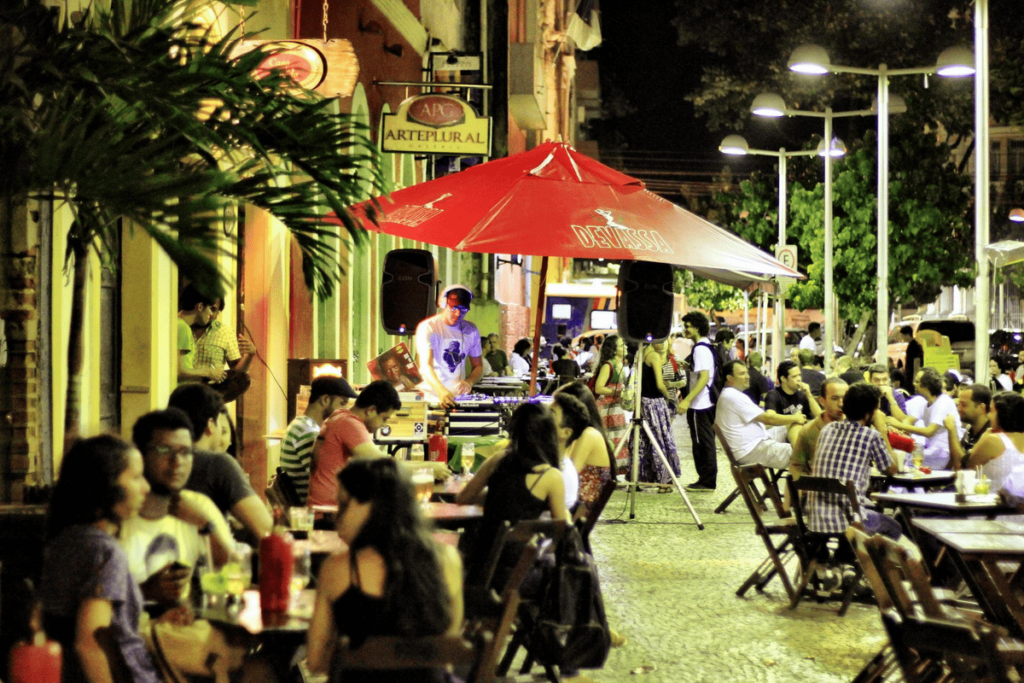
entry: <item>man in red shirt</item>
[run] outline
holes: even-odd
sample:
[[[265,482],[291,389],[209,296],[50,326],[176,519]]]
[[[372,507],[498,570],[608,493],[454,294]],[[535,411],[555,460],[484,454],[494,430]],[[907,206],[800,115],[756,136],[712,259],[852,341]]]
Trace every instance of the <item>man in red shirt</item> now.
[[[367,385],[356,399],[353,407],[339,409],[324,423],[313,450],[313,465],[308,500],[310,505],[332,505],[337,503],[337,474],[352,457],[384,457],[372,440],[372,433],[384,425],[402,406],[397,390],[385,380],[378,380]]]
[[[352,458],[365,457],[389,457],[377,448],[372,439],[372,434],[386,424],[401,407],[400,397],[396,389],[387,380],[377,380],[366,386],[360,393],[352,407],[337,410],[324,423],[313,448],[308,505],[337,505],[337,474]],[[407,470],[430,469],[436,479],[444,480],[452,475],[446,462],[418,461],[401,461],[401,465]]]

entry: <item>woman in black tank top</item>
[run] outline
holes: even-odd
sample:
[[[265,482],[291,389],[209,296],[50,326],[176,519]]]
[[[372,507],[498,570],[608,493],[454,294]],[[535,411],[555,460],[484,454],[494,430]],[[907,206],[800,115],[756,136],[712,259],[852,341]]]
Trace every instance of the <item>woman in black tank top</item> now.
[[[459,632],[462,619],[462,566],[456,549],[435,542],[416,502],[412,485],[392,459],[355,459],[339,472],[339,507],[337,519],[339,537],[348,544],[348,551],[327,558],[319,575],[315,608],[307,638],[309,666],[313,671],[326,671],[339,636],[348,636],[354,648],[370,636],[396,636],[415,637]],[[346,672],[345,681],[397,681],[421,683],[447,680],[447,674],[441,670],[401,671],[390,677],[374,673]]]
[[[523,404],[514,413],[509,427],[510,444],[505,453],[490,458],[469,483],[456,500],[461,504],[473,504],[483,499],[484,517],[479,532],[464,548],[469,558],[469,583],[473,580],[490,551],[499,528],[507,521],[513,526],[520,521],[536,519],[545,511],[550,512],[553,519],[570,519],[565,505],[564,483],[559,468],[559,455],[554,420],[550,410],[538,404]]]

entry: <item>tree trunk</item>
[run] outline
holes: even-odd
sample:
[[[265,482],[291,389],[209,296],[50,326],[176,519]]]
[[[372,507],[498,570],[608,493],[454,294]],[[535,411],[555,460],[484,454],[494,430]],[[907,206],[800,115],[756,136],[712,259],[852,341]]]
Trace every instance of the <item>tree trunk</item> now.
[[[857,353],[857,349],[869,327],[868,322],[872,314],[872,311],[865,311],[861,316],[854,334],[847,348],[851,357],[856,357]]]
[[[70,248],[74,257],[70,327],[68,341],[67,383],[64,428],[65,453],[78,436],[81,410],[81,379],[84,362],[84,349],[83,345],[85,301],[89,270],[88,246],[72,238]]]

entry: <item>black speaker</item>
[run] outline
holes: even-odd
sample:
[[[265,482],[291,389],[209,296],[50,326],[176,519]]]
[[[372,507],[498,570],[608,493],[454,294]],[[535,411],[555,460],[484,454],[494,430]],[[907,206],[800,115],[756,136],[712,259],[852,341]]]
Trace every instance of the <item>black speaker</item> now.
[[[389,334],[406,335],[414,334],[417,326],[422,320],[436,313],[436,264],[432,252],[420,249],[400,249],[387,252],[383,267],[381,295],[382,326]]]
[[[558,323],[557,326],[557,335],[559,340],[565,337],[567,333],[567,323]]]
[[[619,335],[629,342],[648,342],[667,338],[670,333],[674,298],[674,267],[668,264],[638,261],[631,261],[620,264],[618,283],[619,295],[617,317]]]

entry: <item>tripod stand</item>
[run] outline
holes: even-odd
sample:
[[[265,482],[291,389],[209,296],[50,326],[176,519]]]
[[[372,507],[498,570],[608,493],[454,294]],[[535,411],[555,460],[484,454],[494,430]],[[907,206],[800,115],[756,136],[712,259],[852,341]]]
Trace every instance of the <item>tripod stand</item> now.
[[[652,445],[655,452],[664,465],[674,485],[696,523],[698,530],[703,530],[704,526],[699,518],[688,497],[681,483],[675,474],[665,454],[642,415],[642,368],[644,343],[640,343],[634,363],[634,373],[636,385],[634,406],[629,433],[619,441],[614,450],[613,465],[621,450],[632,439],[631,474],[627,492],[630,499],[630,519],[635,519],[636,497],[639,485],[638,480],[640,436],[642,430]]]

